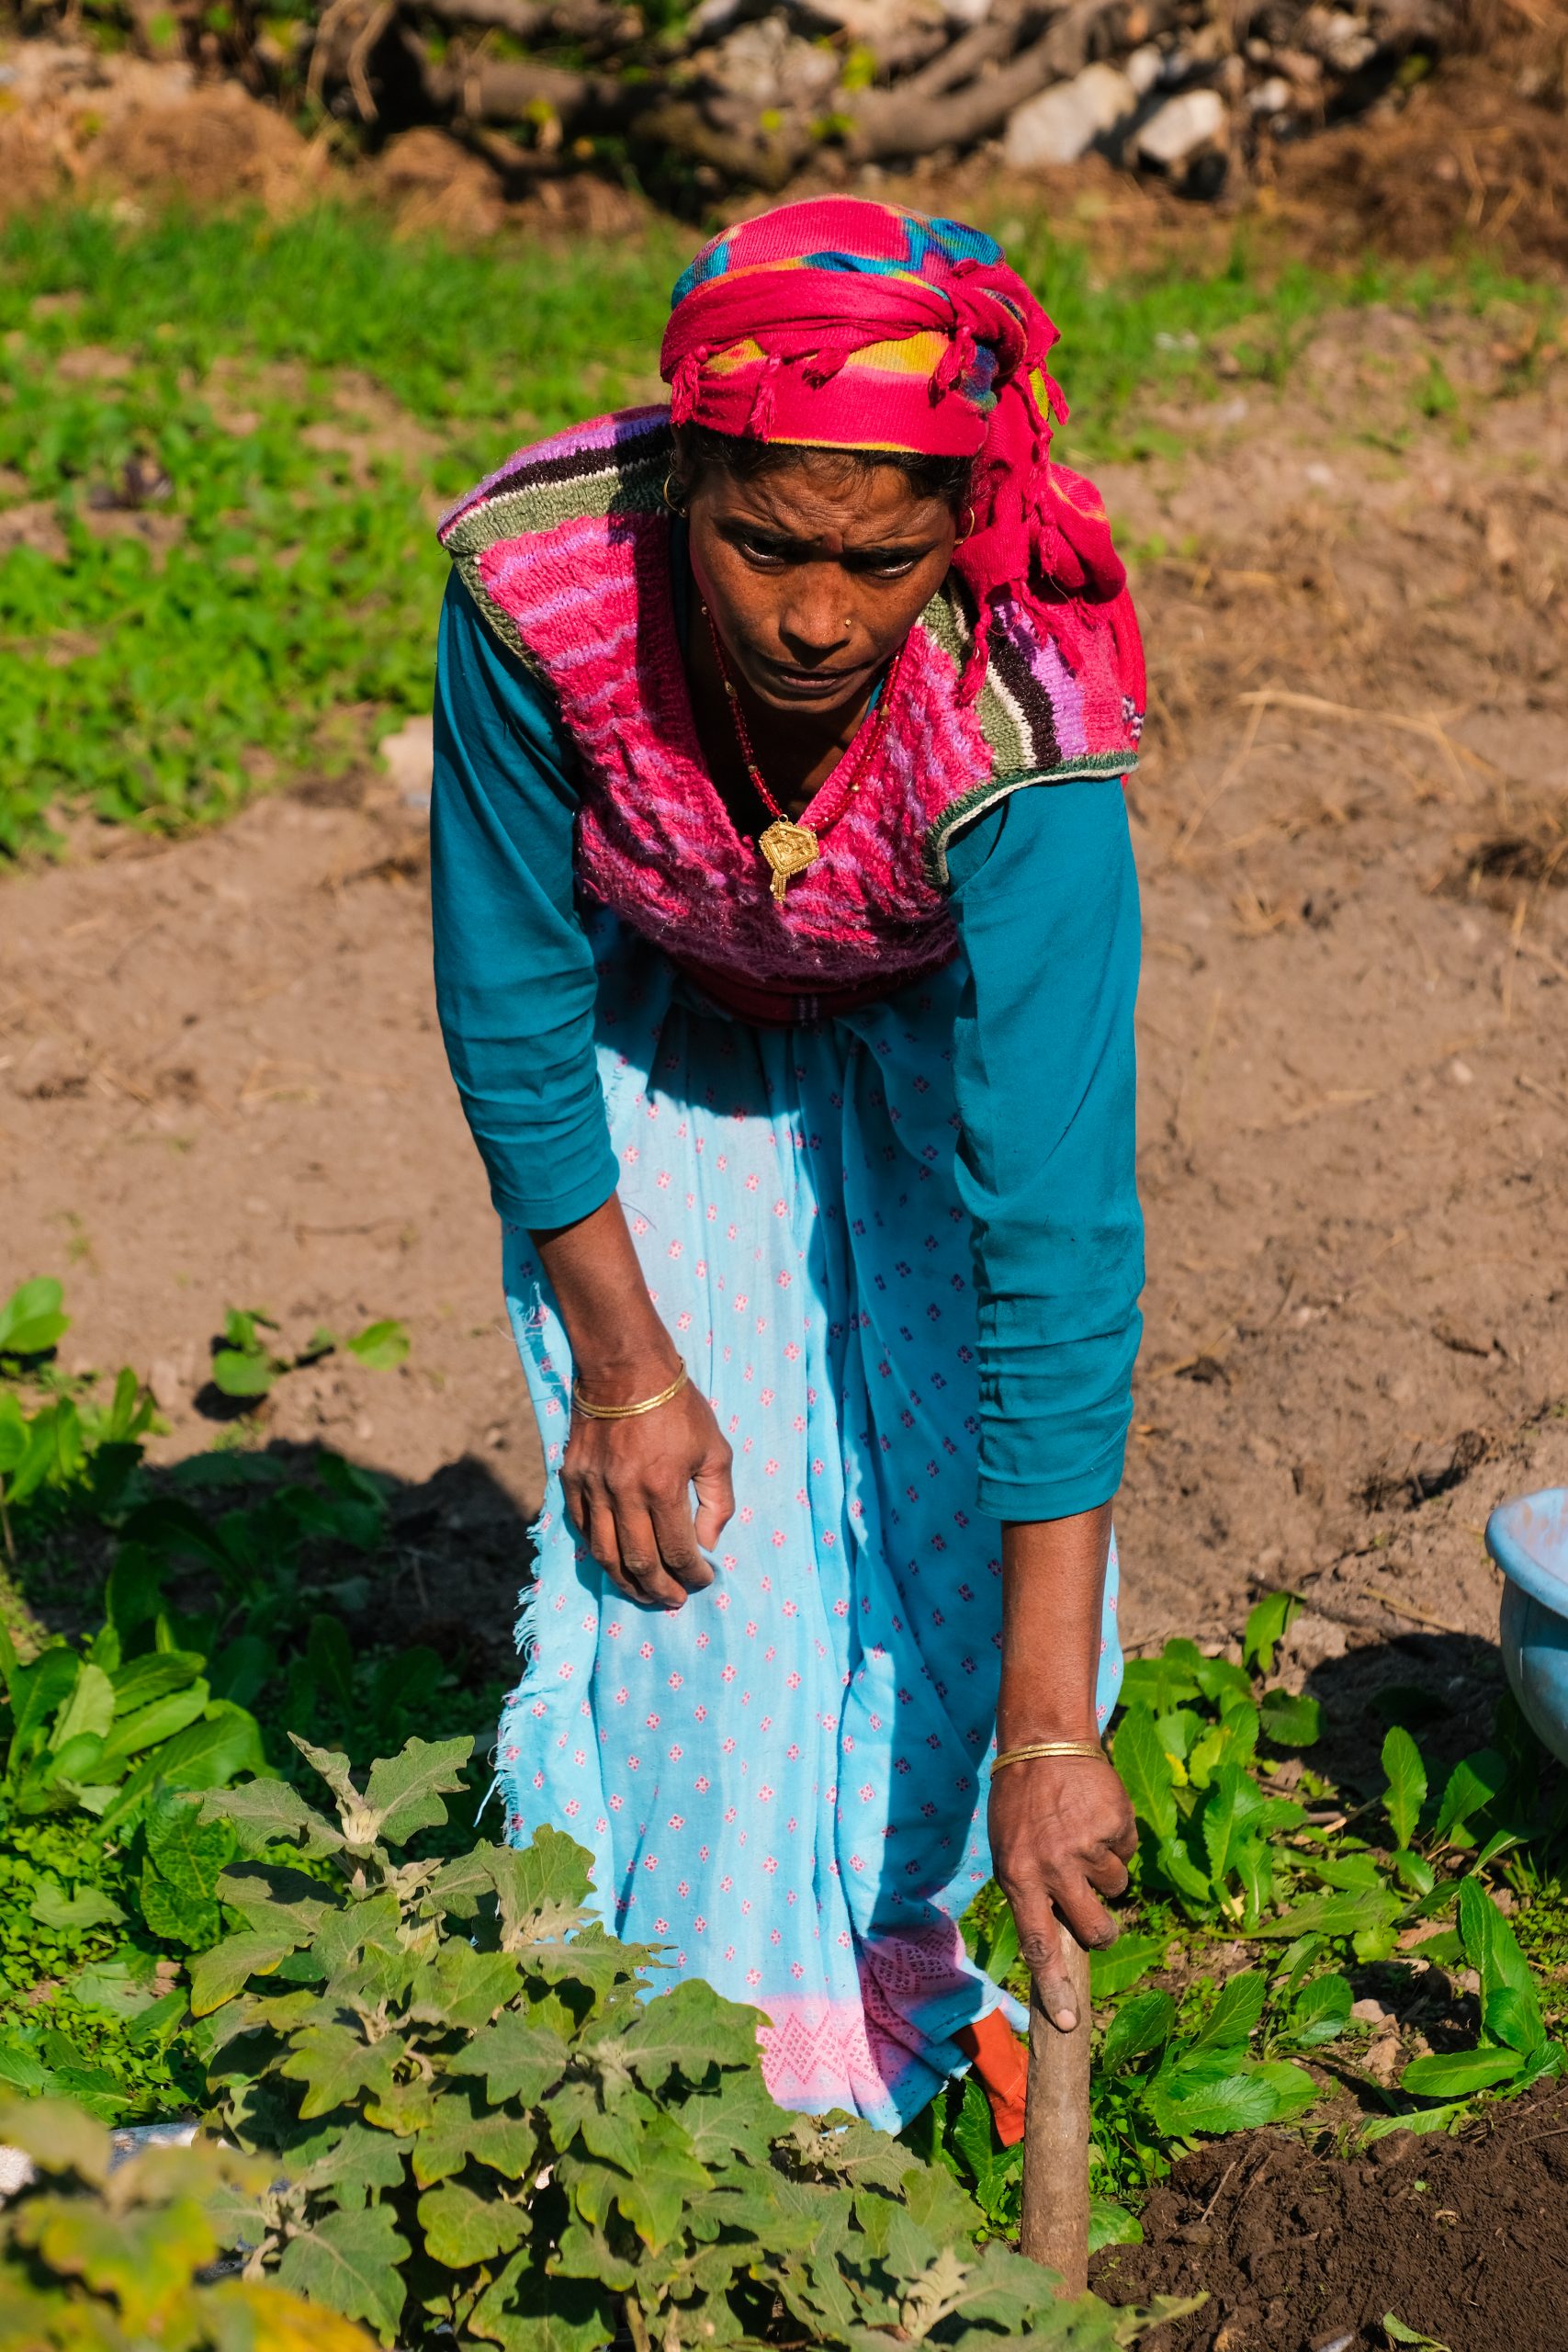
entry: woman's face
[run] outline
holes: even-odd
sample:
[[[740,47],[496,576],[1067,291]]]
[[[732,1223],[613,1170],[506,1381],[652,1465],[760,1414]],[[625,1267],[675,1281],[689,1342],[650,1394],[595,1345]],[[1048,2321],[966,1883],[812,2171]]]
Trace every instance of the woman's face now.
[[[919,495],[898,468],[840,465],[829,457],[803,454],[799,459],[745,482],[716,468],[705,471],[689,493],[692,570],[734,670],[758,702],[794,715],[829,715],[860,704],[946,575],[957,540],[957,524],[946,502]]]

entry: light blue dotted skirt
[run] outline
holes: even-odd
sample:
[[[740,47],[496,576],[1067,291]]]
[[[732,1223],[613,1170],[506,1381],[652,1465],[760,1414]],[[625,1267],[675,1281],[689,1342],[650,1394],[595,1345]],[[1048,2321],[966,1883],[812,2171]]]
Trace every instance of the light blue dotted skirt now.
[[[510,1312],[545,1444],[547,1483],[518,1636],[525,1670],[502,1717],[497,1771],[514,1839],[549,1822],[591,1848],[605,1923],[761,2011],[765,2072],[775,2098],[798,2110],[847,2109],[895,2130],[965,2064],[953,2035],[1009,2000],[965,1956],[956,1922],[990,1873],[985,1819],[1000,1646],[1000,1527],[975,1508],[979,1418],[970,1224],[953,1186],[953,1027],[961,975],[954,967],[883,1004],[810,1029],[763,1031],[707,1008],[653,946],[604,915],[592,926],[600,968],[598,1056],[624,1203],[655,1301],[735,1451],[736,1514],[719,1541],[716,1582],[671,1616],[626,1602],[586,1553],[563,1511],[558,1473],[568,1429],[570,1351],[525,1232],[507,1230],[504,1271]],[[1096,1703],[1103,1724],[1121,1683],[1112,1545]]]

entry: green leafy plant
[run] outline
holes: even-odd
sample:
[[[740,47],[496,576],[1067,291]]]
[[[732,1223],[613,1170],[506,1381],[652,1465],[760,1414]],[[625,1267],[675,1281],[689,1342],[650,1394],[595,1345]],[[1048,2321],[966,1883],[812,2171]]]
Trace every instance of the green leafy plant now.
[[[1476,2094],[1506,2086],[1514,2096],[1547,2076],[1562,2073],[1568,2057],[1562,2043],[1548,2037],[1534,1976],[1507,1919],[1477,1875],[1461,1881],[1458,1897],[1458,1936],[1463,1959],[1479,1978],[1480,2035],[1473,2047],[1417,2057],[1405,2066],[1399,2080],[1402,2090],[1444,2103],[1411,2117],[1390,2119],[1388,2124],[1424,2131],[1449,2128]]]
[[[10,2100],[0,2104],[0,2139],[30,2158],[35,2178],[0,2206],[0,2341],[33,2352],[130,2352],[130,2346],[157,2345],[172,2352],[364,2352],[369,2341],[360,2329],[269,2284],[209,2275],[227,2239],[231,2213],[265,2187],[265,2168],[217,2145],[145,2150],[111,2172],[107,2131],[82,2109],[61,2100]]]
[[[405,1325],[390,1317],[372,1322],[357,1334],[344,1338],[320,1326],[295,1356],[278,1354],[262,1334],[278,1329],[276,1321],[260,1309],[230,1309],[225,1314],[223,1344],[213,1351],[212,1378],[219,1390],[229,1398],[259,1401],[267,1396],[281,1376],[319,1362],[340,1350],[376,1370],[394,1368],[407,1358],[410,1343]]]
[[[214,1696],[200,1656],[158,1645],[130,1653],[112,1617],[85,1652],[63,1642],[51,1643],[24,1665],[6,1630],[0,1626],[0,1670],[9,1712],[0,1729],[6,1742],[0,1792],[7,1807],[23,1815],[76,1807],[99,1818],[107,1827],[126,1822],[155,1788],[205,1790],[265,1766],[260,1730],[250,1713],[231,1700]]]
[[[650,1993],[648,1950],[610,1939],[588,1914],[587,1856],[549,1829],[522,1851],[484,1846],[444,1861],[420,1859],[419,1841],[440,1829],[471,1743],[414,1741],[356,1784],[343,1755],[304,1750],[333,1794],[335,1819],[315,1810],[287,1782],[259,1781],[204,1800],[203,1819],[231,1826],[244,1856],[219,1880],[220,1899],[243,1924],[194,1964],[190,2004],[210,2034],[216,2114],[225,2132],[287,2176],[258,2200],[250,2267],[408,2346],[436,2343],[445,2330],[513,2352],[592,2352],[625,2328],[637,2352],[760,2340],[784,2334],[859,2351],[875,2331],[978,2351],[1027,2331],[1035,2345],[1090,2347],[1134,2340],[1158,2315],[1054,2301],[1049,2276],[997,2245],[975,2246],[981,2216],[947,2175],[863,2125],[784,2115],[761,2085],[754,2014],[694,1980]],[[287,1845],[294,1864],[261,1860]]]
[[[14,1374],[21,1360],[39,1357],[51,1351],[69,1327],[69,1317],[62,1313],[62,1284],[50,1278],[38,1278],[20,1284],[0,1306],[0,1373],[8,1369]]]

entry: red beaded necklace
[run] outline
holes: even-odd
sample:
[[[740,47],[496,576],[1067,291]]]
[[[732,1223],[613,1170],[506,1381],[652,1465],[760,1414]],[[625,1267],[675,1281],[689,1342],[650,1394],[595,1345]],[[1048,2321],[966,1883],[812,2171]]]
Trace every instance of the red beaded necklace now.
[[[875,711],[863,719],[853,740],[812,798],[800,821],[790,820],[769,788],[760,770],[746,719],[716,627],[705,604],[702,606],[741,756],[751,786],[774,820],[759,836],[758,846],[772,871],[771,891],[776,904],[784,904],[788,880],[815,864],[821,853],[821,840],[845,813],[860,788],[877,748],[896,687],[901,650],[890,667]],[[818,815],[829,795],[836,794],[836,804]]]

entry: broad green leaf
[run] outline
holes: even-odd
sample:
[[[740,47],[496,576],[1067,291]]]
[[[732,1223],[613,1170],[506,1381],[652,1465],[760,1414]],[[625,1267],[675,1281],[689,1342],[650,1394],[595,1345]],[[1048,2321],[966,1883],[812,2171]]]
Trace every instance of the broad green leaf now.
[[[565,2073],[570,2054],[566,2041],[551,2027],[534,2023],[526,2014],[510,2010],[472,2036],[448,2064],[455,2075],[485,2076],[487,2097],[494,2107],[517,2098],[526,2105],[536,2105]]]
[[[1172,2137],[1185,2138],[1194,2134],[1216,2134],[1254,2127],[1274,2120],[1280,2108],[1275,2087],[1249,2068],[1210,2081],[1189,2078],[1185,2083],[1178,2068],[1169,2076],[1157,2076],[1145,2094],[1148,2109],[1158,2129]]]
[[[1315,2047],[1337,2038],[1349,2024],[1354,1995],[1349,1981],[1338,1973],[1329,1973],[1313,1980],[1303,1987],[1294,2002],[1290,2025],[1290,2037],[1300,2046]]]
[[[1502,1987],[1512,1987],[1532,2005],[1537,1998],[1531,1972],[1509,1924],[1479,1879],[1471,1874],[1461,1883],[1458,1900],[1458,1927],[1468,1964],[1479,1973],[1483,2005]]]
[[[467,2161],[479,2164],[510,2180],[523,2180],[534,2159],[538,2143],[527,2120],[503,2111],[474,2111],[468,2101],[449,2092],[436,2100],[434,2122],[419,2131],[413,2140],[413,2172],[422,2188],[461,2173]]]
[[[228,1348],[216,1351],[211,1361],[211,1378],[221,1394],[236,1400],[265,1397],[275,1385],[284,1366],[265,1351]]]
[[[1223,1657],[1200,1657],[1193,1669],[1202,1695],[1213,1705],[1223,1708],[1233,1702],[1250,1702],[1252,1696],[1252,1680],[1244,1667]]]
[[[116,1720],[135,1713],[175,1691],[186,1689],[204,1673],[206,1662],[200,1653],[177,1650],[153,1650],[118,1667],[110,1675],[115,1690]]]
[[[1483,2029],[1489,2037],[1531,2059],[1545,2048],[1547,2039],[1539,2004],[1533,1994],[1528,1997],[1512,1985],[1500,1986],[1483,2001]]]
[[[482,1845],[456,1857],[440,1866],[420,1905],[423,1916],[429,1917],[454,1917],[468,1922],[475,1917],[480,1905],[495,1893],[495,1874],[491,1864],[491,1849]]]
[[[514,2257],[477,2302],[466,2322],[466,2333],[482,2342],[496,2344],[504,2352],[595,2352],[616,2340],[618,2316],[613,2290],[631,2285],[633,2277],[612,2277],[616,2264],[594,2265],[586,2277],[547,2275],[525,2255]]]
[[[1461,1842],[1468,1839],[1470,1822],[1500,1794],[1507,1780],[1507,1761],[1494,1749],[1482,1749],[1457,1763],[1449,1777],[1432,1831],[1435,1841]]]
[[[470,1736],[429,1743],[414,1736],[394,1758],[378,1758],[372,1764],[365,1793],[365,1805],[376,1820],[375,1837],[390,1845],[400,1845],[423,1828],[443,1826],[448,1817],[441,1794],[455,1792],[463,1786],[462,1770],[475,1746]]]
[[[1247,1618],[1243,1639],[1243,1659],[1265,1677],[1274,1671],[1276,1648],[1303,1606],[1298,1597],[1283,1591],[1273,1591],[1264,1596],[1253,1608]]]
[[[330,1913],[339,1909],[332,1889],[314,1877],[286,1865],[243,1861],[228,1865],[218,1876],[214,1890],[219,1898],[246,1915],[247,1924],[260,1929],[280,1914],[307,1937],[313,1937]],[[227,1832],[228,1823],[210,1825]]]
[[[192,1950],[209,1950],[222,1935],[222,1918],[216,1902],[165,1880],[150,1859],[143,1864],[139,1883],[139,1900],[141,1915],[150,1931],[164,1940],[183,1943]]]
[[[623,2213],[649,2249],[656,2252],[679,2235],[686,2199],[708,2187],[708,2175],[690,2154],[684,2134],[671,2116],[661,2114],[645,2133],[647,2158],[631,2178],[617,2181],[615,2195]]]
[[[1526,2064],[1521,2053],[1515,2050],[1481,2047],[1450,2053],[1433,2053],[1418,2057],[1405,2066],[1400,2077],[1400,2087],[1412,2094],[1445,2099],[1463,2098],[1512,2078]]]
[[[1249,2071],[1254,2079],[1265,2083],[1272,2091],[1276,2098],[1275,2120],[1285,2121],[1313,2104],[1320,2096],[1319,2087],[1306,2069],[1289,2062],[1272,2060],[1255,2062]]]
[[[1278,1688],[1264,1692],[1259,1708],[1263,1732],[1275,1746],[1302,1750],[1316,1744],[1321,1733],[1321,1708],[1316,1699],[1308,1694],[1291,1694]]]
[[[299,2113],[308,2120],[390,2090],[400,2045],[393,2037],[369,2043],[356,2030],[330,2020],[295,2032],[291,2051],[279,2068],[281,2074],[308,2086]]]
[[[50,1748],[57,1753],[73,1739],[88,1735],[102,1740],[108,1733],[114,1718],[115,1692],[108,1676],[98,1666],[83,1662],[70,1697],[54,1722],[49,1739]]]
[[[536,1831],[527,1847],[490,1849],[490,1860],[501,1908],[503,1944],[511,1950],[522,1939],[537,1941],[542,1933],[552,1936],[570,1932],[570,1920],[587,1901],[591,1885],[591,1856],[570,1838],[547,1825]]]
[[[1188,1849],[1179,1838],[1174,1836],[1162,1841],[1157,1849],[1157,1859],[1160,1870],[1180,1898],[1196,1912],[1204,1912],[1212,1906],[1213,1895],[1209,1879],[1193,1861]]]
[[[1163,1965],[1169,1939],[1155,1935],[1121,1935],[1114,1946],[1090,1953],[1091,1996],[1096,2003],[1103,2002],[1130,1988],[1150,1969]]]
[[[1109,2245],[1143,2244],[1145,2234],[1139,2218],[1126,2207],[1111,2199],[1093,2196],[1090,2202],[1089,2248],[1090,2256]]]
[[[233,1826],[243,1851],[256,1856],[276,1841],[298,1844],[307,1858],[319,1858],[339,1849],[344,1842],[338,1830],[310,1806],[292,1786],[278,1780],[264,1779],[207,1796],[201,1811],[204,1822],[221,1817]]]
[[[55,1278],[40,1277],[21,1283],[0,1306],[0,1353],[21,1357],[41,1354],[53,1348],[69,1327],[69,1318],[62,1314],[63,1287]]]
[[[220,1788],[241,1772],[265,1770],[265,1758],[258,1725],[249,1713],[224,1701],[209,1701],[202,1717],[142,1758],[124,1783],[113,1806],[105,1814],[106,1824],[126,1817],[160,1783],[171,1789],[201,1792]]]
[[[425,2252],[432,2260],[448,2268],[462,2269],[513,2251],[528,2234],[529,2222],[526,2209],[501,2201],[492,2195],[481,2196],[464,2185],[450,2182],[426,2190],[419,2199],[417,2211],[424,2234]]]
[[[1173,1774],[1179,1786],[1185,1781],[1184,1762],[1204,1726],[1204,1719],[1192,1709],[1178,1708],[1155,1717],[1156,1728],[1161,1746],[1173,1767]]]
[[[299,1939],[285,1928],[274,1933],[246,1932],[231,1936],[211,1951],[198,1955],[192,1963],[190,2004],[196,2017],[209,2015],[240,1991],[252,1974],[270,1975],[295,1948]]]
[[[84,1967],[70,1983],[70,1991],[84,2008],[100,2010],[123,2021],[135,2018],[152,2007],[158,1996],[154,1984],[149,1975],[136,1975],[126,1962],[107,1961]]]
[[[423,1963],[413,1979],[410,1995],[411,2015],[418,2021],[468,2033],[480,2030],[520,1990],[519,1962],[505,1952],[479,1953],[463,1941],[443,1943],[433,1961]]]
[[[1382,1760],[1387,1784],[1382,1803],[1397,1849],[1410,1849],[1427,1792],[1427,1773],[1419,1748],[1409,1732],[1396,1724],[1388,1733],[1382,1745]]]
[[[1417,1896],[1425,1897],[1432,1893],[1436,1883],[1436,1874],[1432,1865],[1425,1857],[1408,1849],[1399,1849],[1390,1856],[1391,1863],[1399,1881]]]
[[[116,1718],[104,1741],[102,1763],[106,1777],[117,1777],[133,1756],[173,1738],[203,1714],[211,1696],[206,1680],[198,1679],[186,1689],[170,1691],[145,1707],[128,1713],[122,1711]]]
[[[147,1806],[142,1823],[149,1854],[164,1880],[191,1896],[209,1897],[215,1893],[220,1876],[234,1855],[236,1843],[231,1825],[225,1820],[203,1821],[200,1799],[194,1795],[162,1791]]]
[[[1255,1782],[1238,1765],[1229,1764],[1219,1767],[1204,1802],[1200,1824],[1214,1887],[1222,1887],[1235,1866],[1236,1850],[1247,1835],[1247,1824],[1261,1809],[1263,1799]]]
[[[1166,1657],[1150,1659],[1128,1659],[1124,1666],[1122,1702],[1123,1709],[1143,1708],[1153,1719],[1202,1694],[1196,1675],[1185,1662]]]
[[[1166,2044],[1176,2023],[1176,2004],[1168,1992],[1156,1988],[1132,1997],[1119,2008],[1106,2032],[1098,2061],[1103,2074],[1115,2075],[1136,2059]]]
[[[83,1934],[96,1926],[122,1923],[126,1915],[114,1898],[91,1884],[83,1884],[69,1897],[55,1879],[46,1878],[40,1881],[30,1906],[30,1917],[56,1933]]]
[[[1226,1981],[1206,2022],[1181,2054],[1183,2063],[1209,2052],[1221,2053],[1244,2052],[1261,2018],[1268,1985],[1262,1971],[1254,1969],[1239,1973]]]
[[[1419,2352],[1450,2352],[1450,2347],[1404,2323],[1393,2312],[1389,2312],[1383,2314],[1381,2324],[1391,2344],[1413,2346]]]
[[[406,1327],[399,1320],[389,1318],[372,1323],[344,1343],[348,1351],[367,1366],[378,1369],[395,1368],[408,1357],[411,1343]]]
[[[348,2208],[368,2201],[373,2191],[383,2188],[399,2189],[404,2185],[404,2162],[413,2143],[357,2120],[344,2126],[334,2122],[326,2127],[327,2146],[299,2168],[298,2154],[291,2161],[290,2178],[313,2193],[333,2192],[333,2201]]]
[[[0,1481],[16,1470],[26,1456],[28,1439],[28,1422],[15,1396],[8,1390],[0,1390]]]
[[[1261,1921],[1251,1932],[1263,1938],[1291,1939],[1308,1934],[1333,1937],[1348,1936],[1390,1926],[1400,1915],[1404,1906],[1398,1895],[1387,1890],[1369,1888],[1363,1891],[1312,1897],[1275,1919]]]
[[[81,1666],[75,1653],[62,1644],[52,1644],[25,1668],[15,1663],[15,1651],[6,1679],[13,1713],[11,1742],[13,1762],[18,1751],[26,1751],[33,1745],[34,1737],[73,1691]]]
[[[1159,1740],[1152,1716],[1144,1707],[1135,1705],[1128,1709],[1117,1729],[1112,1745],[1113,1761],[1136,1814],[1146,1823],[1162,1844],[1175,1836],[1178,1815],[1169,1761]]]
[[[390,2207],[374,2203],[360,2211],[331,2212],[284,2245],[276,2274],[281,2285],[348,2318],[367,2320],[391,2340],[402,2311],[406,2292],[398,2267],[411,2252],[406,2240],[398,2232]]]
[[[757,2014],[755,2009],[727,2000],[700,1978],[687,1978],[669,1991],[648,2001],[637,2019],[621,2041],[625,2059],[644,2086],[660,2091],[677,2067],[693,2082],[700,2082],[712,2065],[747,2067],[757,2064]]]

